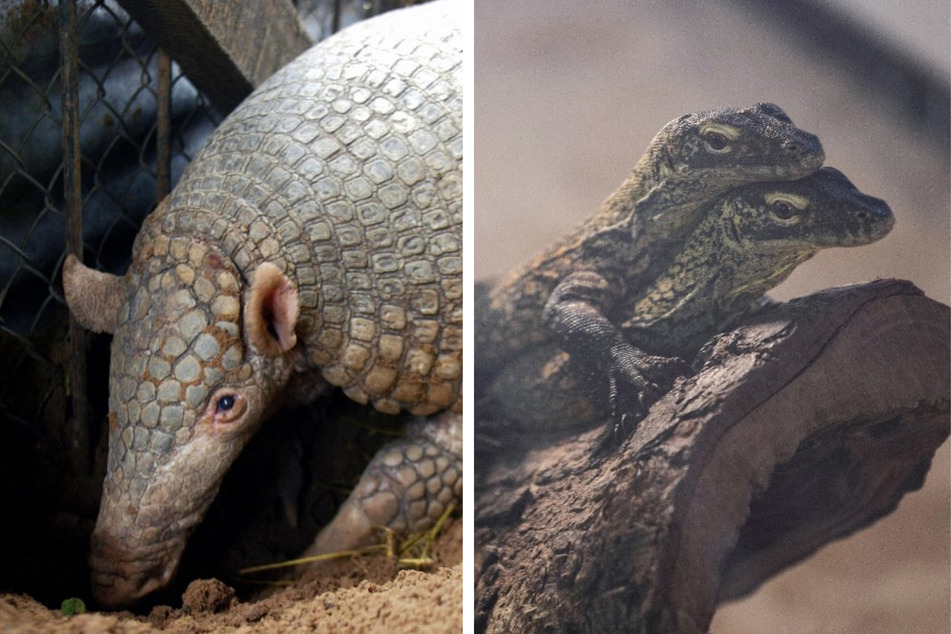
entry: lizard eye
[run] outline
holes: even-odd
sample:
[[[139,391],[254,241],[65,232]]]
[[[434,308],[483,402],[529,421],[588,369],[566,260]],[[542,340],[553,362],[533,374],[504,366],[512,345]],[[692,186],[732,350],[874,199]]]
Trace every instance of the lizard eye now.
[[[801,211],[787,201],[775,201],[770,208],[770,212],[773,217],[782,224],[787,225],[798,222]]]
[[[788,226],[798,223],[806,211],[809,207],[809,199],[803,196],[786,192],[779,191],[766,194],[765,201],[770,218],[775,222],[781,225]]]
[[[729,145],[730,141],[727,136],[719,132],[713,131],[709,131],[703,134],[703,139],[708,149],[714,152],[721,153],[729,150]]]

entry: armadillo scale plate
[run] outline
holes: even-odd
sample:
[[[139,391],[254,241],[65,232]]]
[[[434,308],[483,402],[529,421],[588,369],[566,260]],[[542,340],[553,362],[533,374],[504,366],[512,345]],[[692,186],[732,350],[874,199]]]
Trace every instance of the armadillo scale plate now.
[[[260,262],[271,262],[297,282],[301,311],[298,329],[309,365],[319,367],[324,377],[359,402],[371,402],[380,410],[393,413],[404,407],[418,414],[428,414],[457,403],[461,373],[462,281],[461,229],[462,163],[461,37],[450,16],[453,4],[441,2],[384,16],[387,28],[361,22],[308,51],[266,81],[225,120],[183,175],[174,192],[148,220],[137,242],[136,253],[153,237],[177,234],[203,235],[231,258],[246,279]]]

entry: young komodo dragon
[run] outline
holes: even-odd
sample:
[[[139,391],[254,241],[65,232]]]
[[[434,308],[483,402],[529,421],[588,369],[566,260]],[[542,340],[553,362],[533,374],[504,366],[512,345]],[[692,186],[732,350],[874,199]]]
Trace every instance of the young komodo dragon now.
[[[626,338],[648,361],[634,369],[649,379],[669,388],[672,377],[665,375],[666,367],[649,356],[691,358],[710,339],[760,307],[764,293],[786,279],[797,266],[824,248],[861,246],[879,240],[890,231],[895,221],[886,202],[861,193],[840,171],[827,167],[799,181],[745,185],[729,191],[701,209],[703,218],[664,271],[641,289],[632,289],[618,301],[613,314]],[[602,421],[608,414],[608,380],[588,364],[579,362],[553,342],[548,342],[512,361],[498,375],[476,407],[479,421],[493,420],[541,430]]]
[[[796,127],[781,108],[764,102],[744,109],[727,108],[685,115],[664,126],[651,143],[627,180],[601,205],[597,213],[567,237],[506,278],[486,294],[476,296],[475,364],[477,397],[497,370],[507,361],[552,339],[565,349],[583,351],[611,373],[613,381],[632,388],[649,399],[657,396],[657,388],[635,370],[644,361],[636,350],[627,344],[612,319],[615,301],[657,276],[701,217],[704,203],[735,186],[753,182],[794,180],[811,174],[821,166],[825,156],[818,138]]]

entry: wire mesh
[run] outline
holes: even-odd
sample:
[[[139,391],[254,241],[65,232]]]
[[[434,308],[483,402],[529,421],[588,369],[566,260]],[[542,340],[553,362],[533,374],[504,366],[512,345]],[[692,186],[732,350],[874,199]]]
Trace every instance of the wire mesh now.
[[[83,215],[81,241],[86,261],[103,270],[119,273],[127,266],[131,243],[144,217],[156,204],[156,123],[159,99],[158,50],[146,33],[113,0],[80,0],[75,3],[75,31],[63,30],[67,3],[6,0],[0,2],[0,359],[0,422],[5,439],[0,450],[6,468],[15,469],[21,457],[44,447],[50,457],[74,450],[85,451],[85,445],[65,423],[85,404],[85,386],[72,390],[78,378],[67,371],[71,356],[67,347],[67,317],[59,277],[66,250],[66,185],[73,165],[65,159],[64,139],[78,138],[78,203]],[[173,183],[221,118],[173,64],[170,90],[172,127],[167,146]],[[64,71],[63,60],[75,60],[75,122],[64,118]],[[74,391],[81,400],[76,404],[69,400]],[[85,464],[82,455],[72,464]]]

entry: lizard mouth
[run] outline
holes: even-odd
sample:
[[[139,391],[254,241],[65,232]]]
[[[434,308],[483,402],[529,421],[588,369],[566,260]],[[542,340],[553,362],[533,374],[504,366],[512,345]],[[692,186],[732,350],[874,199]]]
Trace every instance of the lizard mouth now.
[[[674,164],[669,145],[665,143],[663,147],[658,165],[659,168],[657,181],[659,182],[672,176],[678,173]]]

